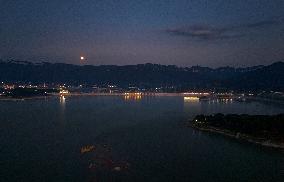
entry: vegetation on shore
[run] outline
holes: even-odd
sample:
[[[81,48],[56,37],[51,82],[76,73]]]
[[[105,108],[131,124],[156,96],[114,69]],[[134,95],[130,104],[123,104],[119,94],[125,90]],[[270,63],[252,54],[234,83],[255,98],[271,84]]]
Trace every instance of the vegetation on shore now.
[[[17,98],[34,97],[43,96],[47,96],[52,93],[59,93],[59,90],[55,89],[49,89],[39,88],[41,89],[35,88],[22,88],[18,87],[20,88],[15,88],[9,91],[5,96],[8,97],[13,98]]]
[[[226,115],[218,113],[214,115],[198,115],[193,119],[192,124],[191,122],[192,127],[205,131],[209,131],[222,134],[233,137],[246,140],[250,142],[273,147],[284,148],[284,114],[274,115],[250,115],[244,114],[240,115],[234,114],[230,114]]]

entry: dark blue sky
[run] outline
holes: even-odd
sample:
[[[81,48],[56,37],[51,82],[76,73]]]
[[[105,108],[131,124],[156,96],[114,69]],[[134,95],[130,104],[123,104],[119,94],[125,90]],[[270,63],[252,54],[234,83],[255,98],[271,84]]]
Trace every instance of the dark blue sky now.
[[[119,64],[117,65],[144,63],[174,64],[182,66],[202,65],[215,67],[227,65],[234,66],[244,66],[260,64],[269,64],[276,61],[284,60],[284,0],[171,0],[59,0],[0,0],[0,58],[4,59],[11,58],[23,60],[59,62],[79,64],[81,55],[86,57],[87,64]]]

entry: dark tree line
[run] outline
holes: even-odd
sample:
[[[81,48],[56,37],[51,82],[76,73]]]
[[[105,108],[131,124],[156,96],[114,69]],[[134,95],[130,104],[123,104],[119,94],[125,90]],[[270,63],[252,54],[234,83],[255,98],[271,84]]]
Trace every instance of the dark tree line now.
[[[244,115],[230,114],[226,115],[218,113],[218,114],[206,116],[207,115],[199,115],[194,118],[193,122],[197,125],[205,127],[208,126],[216,127],[217,128],[229,130],[233,132],[238,133],[248,134],[257,137],[261,138],[277,140],[284,141],[284,114],[274,115],[250,115],[242,114]]]
[[[18,87],[20,88],[16,88],[9,91],[6,96],[12,97],[15,98],[27,97],[40,96],[46,96],[50,94],[51,93],[57,93],[60,91],[56,89],[45,89],[39,88],[41,89],[35,88],[24,88]]]

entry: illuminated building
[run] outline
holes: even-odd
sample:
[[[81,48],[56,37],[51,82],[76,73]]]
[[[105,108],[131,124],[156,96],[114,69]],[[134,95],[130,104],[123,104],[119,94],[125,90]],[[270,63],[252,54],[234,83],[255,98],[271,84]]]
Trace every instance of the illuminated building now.
[[[61,95],[69,94],[69,91],[67,90],[60,90],[59,94],[60,92],[60,96]]]
[[[192,102],[199,101],[199,98],[197,97],[184,97],[184,102]]]
[[[129,92],[131,93],[127,92],[125,93],[124,94],[124,99],[127,100],[141,100],[142,98],[142,93],[140,92]]]

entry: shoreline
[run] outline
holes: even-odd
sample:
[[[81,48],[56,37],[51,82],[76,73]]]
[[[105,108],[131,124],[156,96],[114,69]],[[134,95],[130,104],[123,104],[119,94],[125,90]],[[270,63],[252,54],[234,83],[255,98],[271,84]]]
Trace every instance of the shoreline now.
[[[128,94],[122,93],[79,93],[73,92],[75,93],[61,94],[50,94],[46,96],[39,96],[21,97],[12,97],[0,96],[0,101],[19,101],[36,99],[40,99],[54,97],[66,96],[64,97],[73,96],[125,96]],[[191,94],[177,93],[142,93],[141,96],[149,96],[147,97],[155,96],[159,97],[160,96],[187,96]]]
[[[24,97],[20,98],[4,97],[0,97],[0,101],[20,101],[31,100],[42,99],[46,99],[51,98],[56,96],[58,95],[50,95],[46,96],[38,96]]]
[[[259,146],[267,147],[277,149],[284,149],[284,143],[280,143],[274,142],[270,140],[267,140],[263,138],[258,138],[248,135],[244,134],[239,132],[235,134],[235,133],[229,130],[221,129],[213,127],[208,126],[204,127],[201,127],[196,125],[191,122],[188,122],[187,125],[188,126],[194,129],[201,130],[199,131],[205,132],[219,134],[228,137],[233,138],[237,140],[255,144]]]
[[[127,95],[127,94],[123,92],[124,93],[80,93],[72,92],[74,93],[69,93],[63,96],[123,96]],[[168,92],[158,93],[153,92],[145,93],[142,92],[138,95],[145,96],[188,96],[192,94],[178,93],[166,93]]]
[[[48,97],[57,96],[126,96],[129,94],[133,94],[133,95],[137,94],[141,96],[150,97],[172,97],[176,96],[185,97],[199,97],[203,96],[202,94],[198,95],[190,93],[180,92],[175,93],[169,92],[143,92],[131,93],[127,92],[113,93],[105,93],[91,92],[87,93],[75,92],[69,92],[71,93],[66,93],[62,94],[58,93],[51,93],[45,96],[39,96],[19,97],[15,97],[15,98],[7,96],[1,96],[0,94],[0,101],[7,100],[22,100],[35,99]],[[248,101],[267,103],[280,104],[284,104],[284,101],[280,100],[273,99],[257,98],[257,99],[253,97],[245,97],[246,101],[244,102],[250,102]],[[229,98],[235,100],[238,96],[233,96]],[[210,97],[209,100],[213,100],[217,99],[218,101],[218,98]],[[204,100],[201,100],[199,101],[203,101]],[[206,100],[205,101],[209,101],[207,100]]]
[[[255,97],[247,97],[247,99],[246,97],[247,101],[259,102],[264,103],[268,103],[279,104],[283,105],[284,104],[284,100],[282,100],[284,99],[280,100],[276,98],[273,99],[271,98]]]

